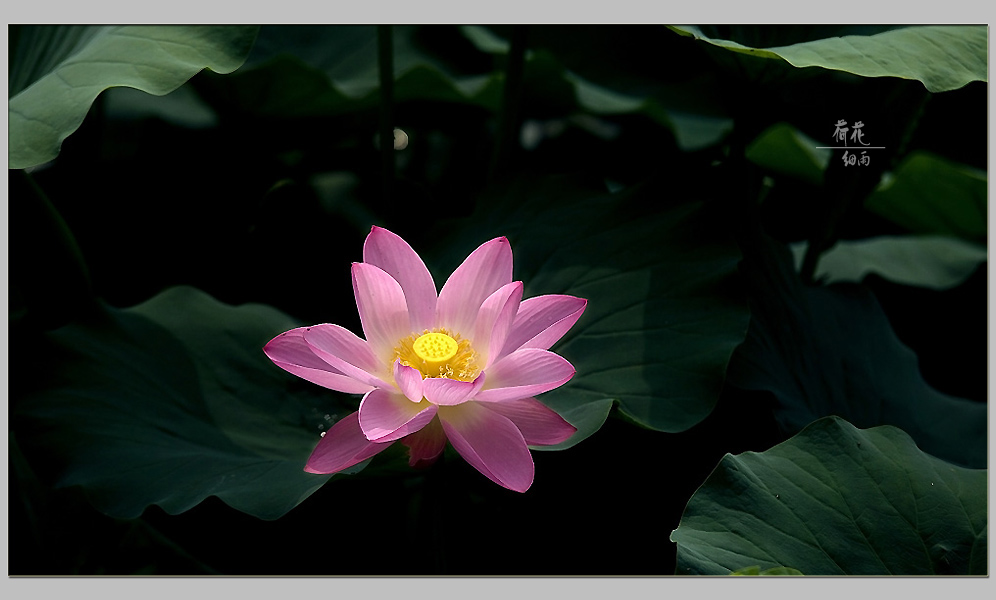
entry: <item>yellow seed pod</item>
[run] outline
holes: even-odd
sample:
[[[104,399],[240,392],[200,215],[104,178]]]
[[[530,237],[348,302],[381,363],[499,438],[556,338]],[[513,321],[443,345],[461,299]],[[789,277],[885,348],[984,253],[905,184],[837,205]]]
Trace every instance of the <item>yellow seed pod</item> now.
[[[427,333],[416,339],[413,345],[413,350],[417,356],[431,366],[436,366],[444,364],[456,355],[458,350],[458,343],[451,337],[442,333]]]

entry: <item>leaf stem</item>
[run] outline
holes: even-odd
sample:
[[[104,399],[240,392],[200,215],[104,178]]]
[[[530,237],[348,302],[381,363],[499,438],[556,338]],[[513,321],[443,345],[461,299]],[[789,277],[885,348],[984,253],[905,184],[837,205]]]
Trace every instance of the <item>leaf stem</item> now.
[[[519,130],[519,118],[518,109],[522,93],[524,74],[525,57],[528,39],[528,25],[515,25],[512,29],[509,51],[506,58],[507,62],[504,81],[502,101],[500,110],[495,150],[489,175],[489,181],[493,181],[502,176],[508,167]]]
[[[381,161],[383,203],[387,209],[392,208],[394,203],[392,194],[395,175],[395,167],[393,97],[393,34],[391,25],[378,25],[377,31],[380,99],[380,123],[379,130]]]

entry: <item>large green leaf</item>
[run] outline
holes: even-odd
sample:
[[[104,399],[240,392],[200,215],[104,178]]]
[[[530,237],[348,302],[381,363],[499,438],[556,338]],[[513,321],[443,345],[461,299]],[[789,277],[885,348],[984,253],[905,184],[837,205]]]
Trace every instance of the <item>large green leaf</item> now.
[[[984,467],[987,463],[987,404],[949,396],[932,389],[921,376],[915,354],[898,340],[875,297],[865,288],[852,284],[810,287],[803,285],[795,273],[788,250],[773,240],[758,237],[743,243],[745,258],[743,272],[750,290],[751,322],[748,336],[730,364],[729,381],[740,388],[771,391],[777,400],[776,417],[785,432],[794,433],[821,416],[838,415],[860,427],[895,425],[907,432],[924,451],[966,467]]]
[[[55,330],[10,363],[33,385],[18,401],[13,420],[29,459],[59,487],[81,485],[95,506],[112,517],[134,518],[152,503],[173,514],[187,510],[213,494],[240,511],[271,520],[291,510],[330,478],[302,471],[322,429],[353,410],[344,398],[275,369],[261,349],[270,338],[296,325],[285,314],[265,305],[228,306],[191,287],[173,288],[140,305],[127,309],[104,308],[95,320]]]
[[[678,545],[676,574],[726,575],[753,566],[765,569],[788,567],[809,575],[987,575],[987,471],[959,468],[921,452],[905,432],[889,426],[860,430],[838,417],[820,419],[791,439],[764,452],[725,456],[688,504],[670,539]]]
[[[562,292],[588,299],[586,313],[556,348],[576,367],[577,375],[566,385],[538,398],[571,420],[572,411],[586,411],[599,426],[613,400],[622,414],[647,428],[679,433],[702,421],[713,409],[722,388],[726,366],[735,347],[743,340],[749,318],[745,302],[733,283],[740,254],[732,238],[723,232],[709,206],[672,194],[674,188],[661,185],[640,187],[613,195],[601,192],[566,178],[551,178],[512,186],[501,198],[489,198],[470,222],[457,227],[447,223],[446,230],[460,229],[467,250],[491,236],[504,235],[510,240],[515,257],[515,277],[524,281],[527,296]]]
[[[987,234],[988,182],[986,172],[924,152],[913,152],[890,174],[866,200],[866,208],[899,224],[914,233],[957,236],[979,243],[985,243]]]
[[[9,128],[9,168],[26,168],[52,160],[58,155],[62,142],[79,127],[96,97],[105,89],[118,86],[132,87],[155,95],[167,95],[205,67],[223,74],[233,71],[244,62],[258,30],[256,26],[32,26],[20,29],[12,57],[8,110]]]
[[[968,279],[979,266],[987,260],[987,248],[960,239],[942,236],[883,236],[869,239],[839,241],[830,249],[821,254],[814,278],[825,283],[844,282],[859,282],[872,273],[899,284],[925,287],[940,290],[956,287]],[[797,270],[801,267],[808,245],[807,241],[790,245]]]
[[[914,26],[868,35],[847,35],[766,48],[751,47],[734,41],[709,37],[697,26],[673,26],[674,31],[735,52],[767,58],[783,60],[796,67],[817,67],[848,72],[867,77],[896,77],[921,81],[929,92],[939,92],[957,89],[972,81],[988,81],[988,28],[984,26]]]
[[[729,574],[733,576],[800,576],[804,574],[795,569],[784,567],[774,567],[762,571],[758,565],[751,565],[753,566],[741,568]]]

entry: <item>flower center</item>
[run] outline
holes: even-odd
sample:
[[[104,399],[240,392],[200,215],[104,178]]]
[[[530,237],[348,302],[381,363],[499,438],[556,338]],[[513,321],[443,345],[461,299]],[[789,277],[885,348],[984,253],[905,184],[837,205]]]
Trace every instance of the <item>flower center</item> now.
[[[471,346],[470,341],[443,328],[438,328],[432,331],[426,330],[421,334],[413,334],[401,340],[395,349],[395,358],[400,359],[402,365],[416,368],[425,377],[447,378],[470,382],[477,376],[479,369],[476,364],[478,356]]]
[[[431,366],[436,366],[444,364],[450,359],[455,356],[458,350],[458,343],[451,336],[441,333],[435,332],[431,332],[422,335],[413,342],[413,350],[417,357],[421,359]]]

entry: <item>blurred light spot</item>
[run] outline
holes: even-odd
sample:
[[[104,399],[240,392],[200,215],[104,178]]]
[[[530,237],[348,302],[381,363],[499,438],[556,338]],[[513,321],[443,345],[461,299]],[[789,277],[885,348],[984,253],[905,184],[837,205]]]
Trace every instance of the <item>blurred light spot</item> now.
[[[394,150],[402,150],[406,148],[408,144],[409,139],[407,134],[401,129],[396,128],[393,130],[394,134]]]

